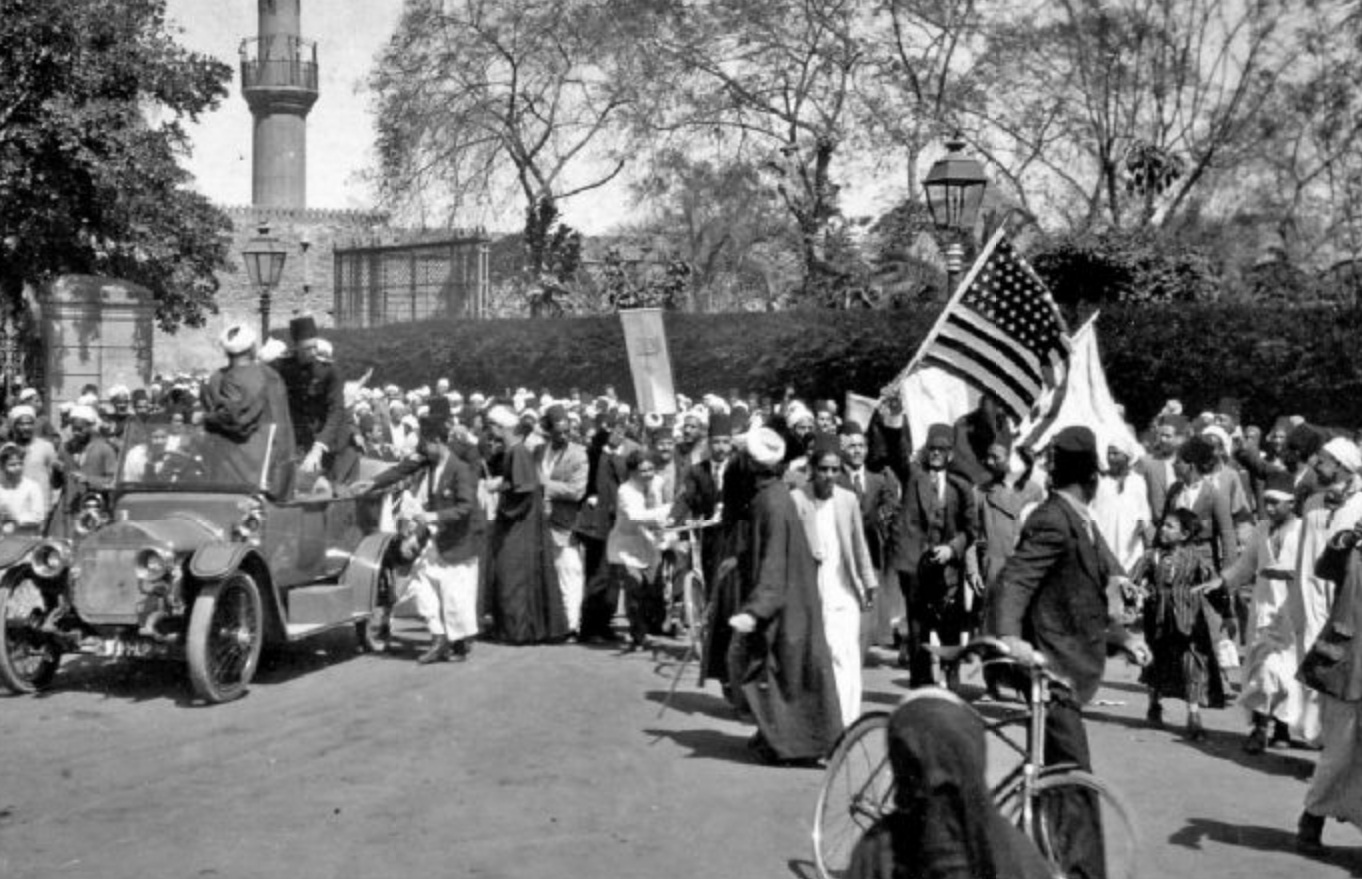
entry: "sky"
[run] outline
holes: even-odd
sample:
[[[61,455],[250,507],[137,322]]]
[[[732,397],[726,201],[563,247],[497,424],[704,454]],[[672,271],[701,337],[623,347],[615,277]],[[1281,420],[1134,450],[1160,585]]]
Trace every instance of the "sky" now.
[[[401,0],[302,0],[302,37],[318,42],[320,97],[308,118],[307,206],[321,208],[369,208],[374,203],[370,189],[359,177],[371,164],[374,131],[368,96],[361,91],[374,60],[395,27],[402,4]],[[249,205],[251,198],[251,115],[241,95],[238,48],[242,39],[257,35],[257,3],[253,0],[167,0],[168,18],[181,29],[180,40],[187,48],[213,56],[231,65],[234,73],[228,98],[190,130],[194,150],[187,163],[200,191],[221,205]]]
[[[375,134],[370,96],[363,87],[378,55],[397,25],[403,0],[302,0],[302,36],[318,43],[319,99],[308,116],[307,205],[314,208],[368,209],[374,207],[373,188],[361,177],[372,165]],[[248,206],[251,199],[251,114],[241,94],[238,50],[241,40],[257,33],[257,0],[167,0],[168,16],[184,46],[227,62],[234,71],[228,95],[219,108],[189,127],[193,150],[186,163],[200,191],[222,206]],[[848,155],[839,159],[838,182],[843,184],[842,207],[851,216],[887,210],[902,193],[902,171],[887,172]],[[608,185],[570,200],[564,207],[564,221],[592,235],[604,232],[635,215],[626,175]],[[462,225],[483,225],[495,231],[510,231],[524,219],[518,203],[491,215],[461,218]]]

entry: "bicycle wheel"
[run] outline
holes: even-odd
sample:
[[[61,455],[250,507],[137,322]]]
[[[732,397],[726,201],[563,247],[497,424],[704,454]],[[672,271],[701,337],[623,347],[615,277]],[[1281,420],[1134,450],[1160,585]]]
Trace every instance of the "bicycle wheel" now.
[[[1002,814],[1026,833],[1056,870],[1056,875],[1074,879],[1135,879],[1140,838],[1130,810],[1117,791],[1092,774],[1072,766],[1054,766],[1042,769],[1032,786],[1032,798],[1028,816],[1023,808],[1022,796],[1023,784],[1019,780],[997,796],[997,803]]]
[[[812,833],[816,866],[823,879],[840,879],[849,867],[852,851],[863,835],[892,808],[893,776],[887,753],[887,729],[890,716],[882,711],[863,715],[845,731],[828,761],[816,806]]]

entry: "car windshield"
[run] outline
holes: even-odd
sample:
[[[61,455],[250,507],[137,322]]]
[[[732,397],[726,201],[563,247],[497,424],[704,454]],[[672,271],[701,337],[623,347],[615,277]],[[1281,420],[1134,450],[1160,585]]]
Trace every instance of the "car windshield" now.
[[[239,442],[192,425],[130,421],[123,436],[117,483],[120,488],[173,488],[200,490],[259,490],[267,488],[266,477],[272,454],[276,456],[274,441],[276,425],[264,424],[244,441]]]

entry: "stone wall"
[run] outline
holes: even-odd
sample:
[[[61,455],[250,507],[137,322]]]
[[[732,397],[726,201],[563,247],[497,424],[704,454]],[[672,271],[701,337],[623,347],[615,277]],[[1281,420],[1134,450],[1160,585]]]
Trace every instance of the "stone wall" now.
[[[155,337],[154,372],[166,373],[218,367],[224,361],[215,341],[228,324],[243,320],[259,328],[259,296],[248,280],[240,253],[250,239],[257,236],[260,221],[269,222],[269,234],[279,240],[289,249],[281,282],[272,295],[270,326],[275,332],[286,328],[293,315],[311,312],[321,327],[332,326],[334,273],[333,256],[334,247],[386,239],[399,233],[387,227],[388,215],[378,212],[257,207],[231,207],[224,209],[235,225],[230,251],[231,267],[219,276],[221,286],[217,295],[218,314],[209,316],[205,328],[184,328],[172,335],[158,330]]]

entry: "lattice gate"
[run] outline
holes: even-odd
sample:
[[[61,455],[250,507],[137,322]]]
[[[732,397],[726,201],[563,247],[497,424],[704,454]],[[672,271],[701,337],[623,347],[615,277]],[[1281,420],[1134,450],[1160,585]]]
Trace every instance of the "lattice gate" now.
[[[334,320],[339,328],[360,328],[438,318],[479,318],[486,315],[488,288],[488,255],[486,237],[461,237],[436,241],[388,245],[337,247],[334,252],[335,280]]]

